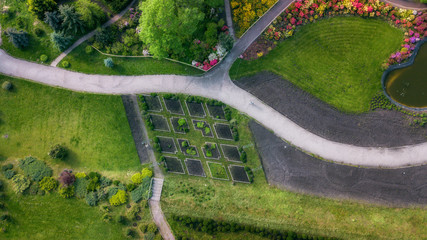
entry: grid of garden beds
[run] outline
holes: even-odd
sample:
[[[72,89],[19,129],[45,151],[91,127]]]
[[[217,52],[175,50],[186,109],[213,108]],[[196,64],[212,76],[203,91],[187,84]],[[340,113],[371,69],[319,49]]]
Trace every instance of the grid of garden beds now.
[[[142,95],[138,98],[141,112],[145,121],[150,139],[150,145],[154,150],[158,161],[165,171],[171,174],[179,174],[194,177],[208,178],[225,181],[250,182],[249,177],[245,178],[246,156],[235,131],[238,127],[237,121],[230,121],[230,109],[223,104],[215,101],[197,97],[169,94],[153,94],[149,95]]]

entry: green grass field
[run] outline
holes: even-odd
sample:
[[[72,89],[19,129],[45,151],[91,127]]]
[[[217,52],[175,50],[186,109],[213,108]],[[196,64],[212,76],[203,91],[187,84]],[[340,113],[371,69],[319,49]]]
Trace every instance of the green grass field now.
[[[203,74],[203,71],[184,65],[166,60],[157,60],[150,58],[126,58],[112,57],[115,66],[112,68],[105,67],[104,60],[109,57],[101,54],[95,50],[90,54],[85,53],[86,42],[85,42],[71,52],[58,66],[62,66],[63,61],[68,61],[70,65],[69,69],[74,71],[93,74],[114,75],[144,75],[165,74],[188,75],[199,75]]]
[[[231,79],[238,79],[244,76],[250,76],[262,71],[269,71],[279,75],[304,90],[341,111],[351,113],[361,113],[369,110],[369,103],[372,98],[381,88],[382,62],[388,58],[391,53],[399,48],[403,38],[403,31],[395,28],[382,20],[372,19],[365,19],[358,17],[334,17],[303,26],[290,38],[278,44],[276,48],[265,56],[253,61],[244,61],[240,59],[234,63],[230,71]]]
[[[14,90],[10,92],[0,91],[1,112],[0,136],[0,153],[2,159],[11,158],[20,158],[31,155],[48,162],[53,167],[61,168],[66,167],[87,171],[91,170],[109,172],[113,175],[124,175],[123,171],[140,169],[140,165],[129,126],[120,96],[111,96],[79,93],[61,89],[49,87],[34,83],[8,77],[0,76],[1,83],[6,79],[11,81],[14,85]],[[69,150],[69,156],[63,162],[50,159],[46,154],[53,144],[64,144]]]

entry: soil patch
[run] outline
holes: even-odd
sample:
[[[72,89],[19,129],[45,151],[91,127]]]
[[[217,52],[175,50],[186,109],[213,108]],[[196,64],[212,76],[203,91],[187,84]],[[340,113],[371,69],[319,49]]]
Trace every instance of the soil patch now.
[[[182,161],[175,157],[165,157],[165,162],[168,169],[168,172],[174,173],[185,174],[182,163],[180,162]]]
[[[225,112],[224,111],[223,106],[211,105],[208,104],[206,105],[210,116],[213,118],[221,120],[226,120],[225,116]]]
[[[184,134],[189,131],[189,127],[186,119],[184,118],[178,118],[175,117],[171,118],[171,123],[175,132]],[[183,119],[185,122],[186,123],[180,126],[180,122],[179,124],[180,119]]]
[[[212,159],[219,159],[221,156],[219,152],[218,145],[215,143],[206,143],[202,150],[204,154],[205,158]]]
[[[197,157],[199,156],[196,146],[194,146],[190,145],[188,140],[182,139],[178,139],[178,143],[181,151],[184,155],[188,156]]]
[[[243,166],[230,165],[229,168],[233,181],[246,183],[250,183],[249,177],[248,176]]]
[[[233,140],[233,137],[230,126],[226,124],[223,124],[217,123],[214,125],[218,138],[229,140]]]
[[[212,129],[211,128],[209,124],[205,121],[196,120],[192,120],[193,124],[195,129],[201,131],[203,136],[206,137],[213,137]]]
[[[179,99],[165,99],[164,97],[164,101],[167,109],[170,113],[180,115],[184,115],[184,113]]]
[[[206,177],[206,175],[203,168],[202,163],[200,160],[190,159],[186,159],[185,162],[189,175],[199,176],[204,177]]]
[[[175,154],[177,151],[174,140],[173,138],[165,137],[158,137],[159,141],[159,144],[163,153],[170,153]]]
[[[187,107],[189,111],[190,116],[195,117],[199,117],[204,118],[206,115],[205,111],[203,107],[202,103],[190,102],[186,102]]]
[[[147,104],[148,110],[149,111],[161,112],[162,111],[162,107],[160,102],[160,98],[157,96],[154,97],[152,96],[145,95],[143,96],[146,104]]]
[[[393,169],[362,168],[343,165],[323,161],[308,155],[293,147],[254,121],[250,121],[249,126],[253,134],[267,180],[270,184],[285,188],[293,191],[341,199],[355,199],[366,202],[371,202],[396,206],[421,205],[427,204],[427,165],[421,166]]]
[[[232,161],[241,162],[240,157],[240,153],[237,147],[238,146],[227,145],[221,144],[221,146],[224,156],[228,161]]]
[[[427,128],[409,126],[409,122],[406,115],[397,111],[385,110],[379,110],[357,115],[342,113],[278,76],[271,73],[263,72],[250,77],[246,77],[233,82],[238,86],[254,95],[261,100],[297,124],[311,132],[327,139],[338,142],[360,146],[385,147],[393,147],[421,143],[427,141]]]
[[[150,114],[151,122],[153,123],[154,129],[154,130],[159,131],[165,131],[170,132],[169,126],[165,117],[163,116],[158,115]]]

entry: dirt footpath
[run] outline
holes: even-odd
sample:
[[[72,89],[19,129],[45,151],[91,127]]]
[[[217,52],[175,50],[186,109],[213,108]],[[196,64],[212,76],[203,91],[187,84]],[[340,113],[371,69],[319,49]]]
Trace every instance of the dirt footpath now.
[[[392,147],[408,145],[425,142],[427,141],[427,127],[410,127],[406,115],[396,111],[384,110],[377,110],[372,112],[356,115],[342,113],[278,76],[270,73],[259,73],[257,75],[240,79],[234,82],[236,85],[249,92],[297,124],[315,134],[330,140],[343,143],[366,147]]]
[[[267,180],[272,185],[292,191],[335,198],[342,199],[355,199],[360,201],[397,206],[420,205],[427,205],[427,166],[423,166],[395,169],[386,169],[360,168],[326,162],[313,157],[291,146],[259,124],[252,120],[249,125],[255,139]]]

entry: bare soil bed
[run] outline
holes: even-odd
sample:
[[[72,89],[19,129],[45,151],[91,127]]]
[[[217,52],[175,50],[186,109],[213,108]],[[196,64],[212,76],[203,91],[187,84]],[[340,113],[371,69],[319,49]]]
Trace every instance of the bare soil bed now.
[[[175,157],[165,157],[165,159],[166,165],[169,171],[169,172],[176,173],[184,174],[185,173],[183,167],[182,163],[180,162],[182,161]]]
[[[158,115],[150,114],[151,122],[153,123],[154,129],[154,130],[161,131],[165,131],[169,132],[170,131],[169,126],[165,117]]]
[[[203,107],[202,103],[190,102],[186,102],[187,106],[187,107],[189,111],[190,116],[195,117],[199,117],[204,118],[206,115],[205,111]]]
[[[223,139],[229,140],[233,140],[233,137],[230,126],[227,124],[223,124],[217,123],[214,125],[218,138]]]
[[[164,101],[167,109],[170,113],[180,115],[184,115],[183,109],[182,108],[181,103],[179,99],[165,99],[164,97]]]
[[[202,177],[206,177],[206,175],[202,165],[202,163],[200,160],[190,159],[186,159],[185,162],[188,172],[189,175],[199,176]]]
[[[427,165],[394,169],[361,168],[327,162],[313,157],[293,147],[254,121],[250,121],[249,125],[254,137],[256,145],[260,155],[262,165],[268,182],[273,185],[297,192],[317,195],[341,199],[356,199],[365,202],[370,202],[390,205],[405,206],[423,204],[427,204]]]
[[[154,96],[144,95],[144,98],[146,103],[148,107],[148,110],[151,111],[159,112],[162,111],[162,107],[160,102],[160,98],[158,96],[152,97]]]
[[[217,119],[222,120],[226,120],[225,115],[225,113],[223,109],[223,106],[212,105],[206,104],[209,114],[211,117]]]
[[[159,141],[159,144],[162,150],[162,152],[166,153],[170,153],[175,154],[177,151],[174,140],[173,138],[165,137],[158,137]]]
[[[181,118],[173,117],[172,119],[171,117],[171,122],[174,130],[175,132],[185,134],[186,132],[185,128],[186,129],[190,130],[189,129],[189,127],[186,119],[184,118],[181,119],[184,119],[185,120],[185,124],[181,126],[180,127],[178,122]]]
[[[240,158],[240,154],[238,149],[237,146],[234,146],[221,144],[221,146],[224,156],[228,161],[232,161],[241,162]]]
[[[229,168],[233,181],[239,182],[250,183],[249,177],[248,176],[243,166],[230,165]]]
[[[271,73],[264,72],[250,77],[245,77],[233,82],[238,86],[254,95],[261,100],[300,126],[322,137],[338,142],[360,146],[385,147],[392,147],[408,145],[420,143],[427,141],[427,127],[416,127],[410,126],[406,115],[397,111],[385,110],[377,110],[362,114],[357,115],[342,113],[297,87],[280,77]]]

